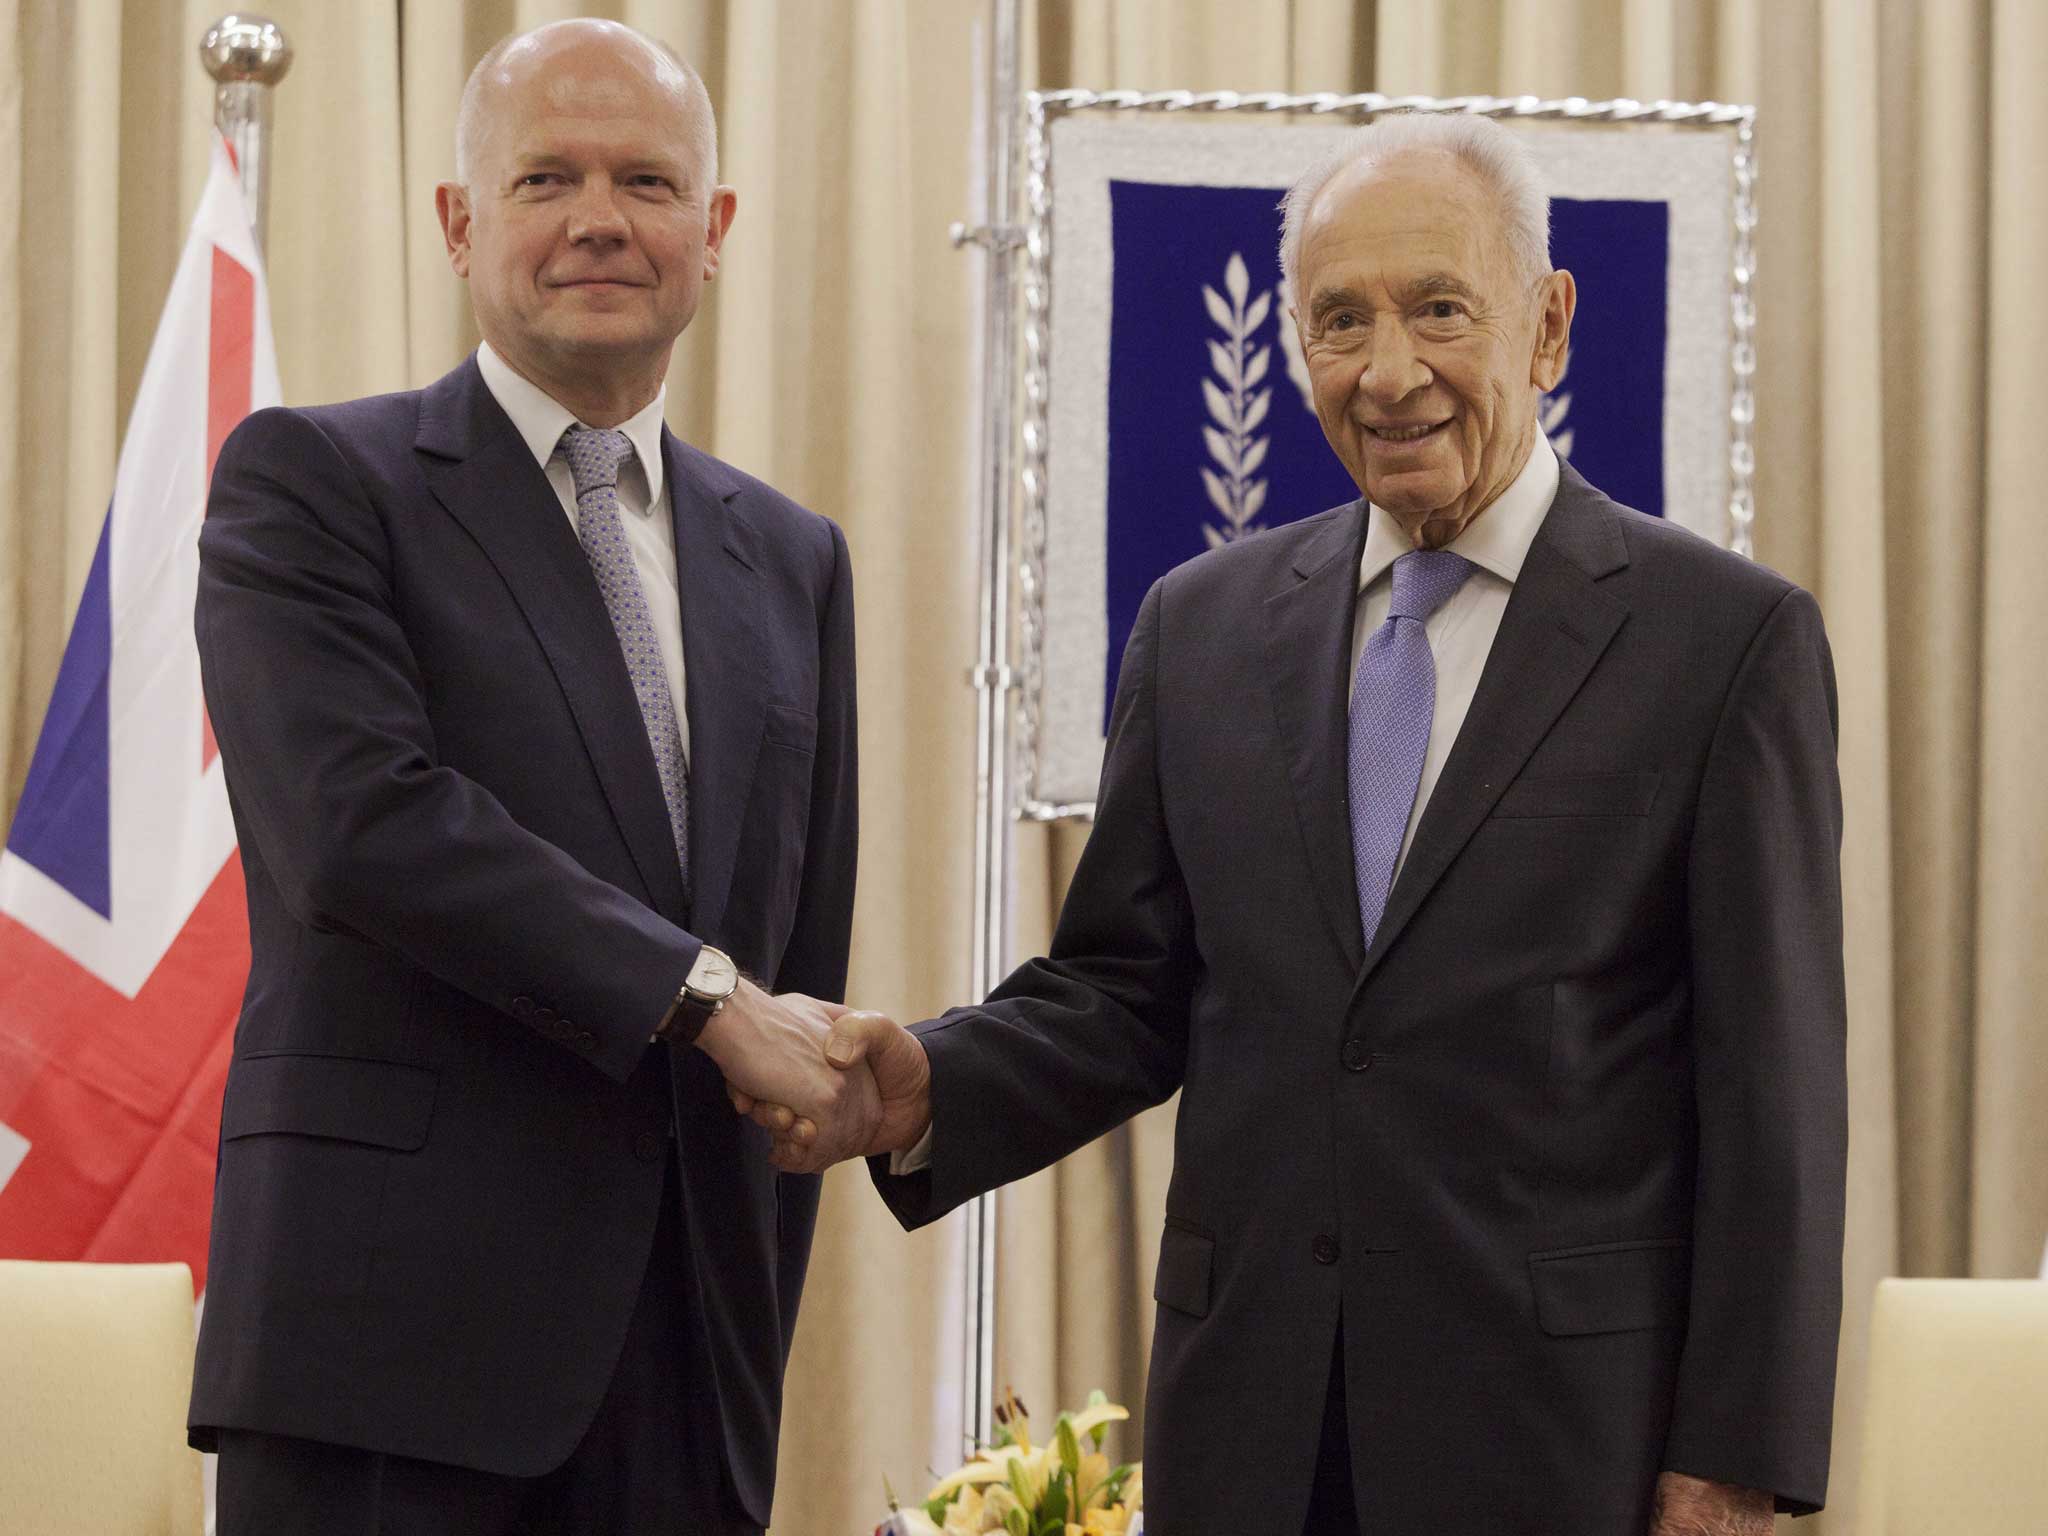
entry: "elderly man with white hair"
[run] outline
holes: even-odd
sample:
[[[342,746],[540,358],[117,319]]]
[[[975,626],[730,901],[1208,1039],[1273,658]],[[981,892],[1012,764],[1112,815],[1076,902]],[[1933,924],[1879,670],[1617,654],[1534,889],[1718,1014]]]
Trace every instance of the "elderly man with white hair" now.
[[[846,541],[831,524],[666,431],[663,386],[673,347],[717,271],[737,196],[718,182],[712,108],[697,74],[656,41],[614,23],[570,20],[505,40],[479,62],[461,101],[454,177],[436,195],[452,269],[467,282],[483,345],[424,391],[252,416],[222,447],[202,542],[197,632],[248,885],[253,964],[224,1101],[209,1284],[190,1419],[195,1444],[218,1445],[221,1536],[309,1533],[759,1533],[770,1517],[783,1377],[814,1226],[818,1181],[771,1165],[769,1136],[733,1116],[726,1085],[778,1096],[851,1140],[872,1136],[879,1105],[870,1079],[825,1064],[825,1015],[770,990],[838,996],[847,971],[856,824],[852,590]]]
[[[1024,964],[989,999],[906,1031],[876,1014],[843,1015],[830,1051],[871,1066],[883,1099],[874,1176],[907,1226],[1035,1170],[1179,1090],[1176,1154],[1154,1290],[1158,1305],[1145,1422],[1147,1525],[1167,1536],[1431,1531],[1512,1536],[1748,1536],[1825,1499],[1844,1222],[1845,1084],[1834,681],[1815,602],[1780,576],[1608,499],[1559,461],[1537,424],[1538,399],[1562,377],[1577,291],[1548,261],[1547,202],[1515,137],[1477,117],[1394,117],[1360,130],[1287,196],[1283,253],[1320,423],[1361,499],[1200,556],[1152,587],[1123,658],[1094,826],[1047,956]],[[786,1168],[823,1161],[802,1116],[756,1103]]]

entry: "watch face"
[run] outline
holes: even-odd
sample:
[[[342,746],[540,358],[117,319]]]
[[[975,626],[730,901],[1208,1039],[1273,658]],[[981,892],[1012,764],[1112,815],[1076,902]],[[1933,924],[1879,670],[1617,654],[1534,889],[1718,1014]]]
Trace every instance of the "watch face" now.
[[[697,965],[693,968],[692,989],[706,996],[722,1000],[736,990],[738,975],[734,962],[727,955],[706,945],[701,952]]]

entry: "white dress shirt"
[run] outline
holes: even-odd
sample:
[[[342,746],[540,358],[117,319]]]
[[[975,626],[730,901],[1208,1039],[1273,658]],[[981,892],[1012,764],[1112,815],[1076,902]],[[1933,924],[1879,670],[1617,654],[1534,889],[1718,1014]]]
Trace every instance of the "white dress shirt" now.
[[[1555,497],[1560,478],[1557,457],[1540,429],[1524,466],[1505,491],[1472,520],[1447,547],[1476,566],[1462,587],[1426,621],[1425,631],[1435,663],[1436,691],[1430,738],[1395,873],[1396,880],[1444,764],[1464,722],[1516,580],[1535,537]],[[1392,564],[1415,546],[1387,512],[1372,504],[1360,567],[1351,662],[1353,683],[1367,637],[1385,622],[1391,606]]]
[[[1541,430],[1527,459],[1510,486],[1447,546],[1476,566],[1464,585],[1426,621],[1425,630],[1436,666],[1436,696],[1430,738],[1401,852],[1404,862],[1417,825],[1468,712],[1510,596],[1532,543],[1555,497],[1560,478],[1558,459]],[[1391,605],[1392,564],[1414,546],[1388,512],[1369,504],[1366,540],[1361,558],[1353,630],[1351,673],[1354,682],[1366,639],[1385,620]],[[933,1136],[930,1127],[911,1149],[891,1154],[891,1175],[916,1173],[930,1166]]]
[[[632,443],[634,454],[621,468],[617,491],[623,529],[631,550],[661,655],[687,764],[690,744],[674,533],[662,451],[664,387],[644,409],[617,427]],[[562,434],[573,425],[588,425],[533,383],[518,374],[485,342],[478,347],[477,360],[484,382],[546,474],[573,529],[578,519],[573,477],[566,461],[556,451]]]

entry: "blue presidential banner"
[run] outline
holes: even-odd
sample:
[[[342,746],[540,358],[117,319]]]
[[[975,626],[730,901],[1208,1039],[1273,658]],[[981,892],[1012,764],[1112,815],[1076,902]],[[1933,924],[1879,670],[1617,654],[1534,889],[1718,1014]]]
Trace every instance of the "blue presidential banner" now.
[[[1031,322],[1045,361],[1043,478],[1028,487],[1045,536],[1026,593],[1043,608],[1026,625],[1026,799],[1084,811],[1093,794],[1119,660],[1145,593],[1161,574],[1209,549],[1353,500],[1359,494],[1321,434],[1277,256],[1282,193],[1344,126],[1171,120],[1125,111],[1057,118],[1050,132],[1051,219],[1036,230],[1046,271]],[[1728,543],[1732,461],[1730,284],[1732,187],[1726,134],[1550,125],[1524,128],[1553,198],[1552,263],[1574,272],[1580,296],[1567,374],[1541,407],[1541,423],[1558,452],[1615,499]]]

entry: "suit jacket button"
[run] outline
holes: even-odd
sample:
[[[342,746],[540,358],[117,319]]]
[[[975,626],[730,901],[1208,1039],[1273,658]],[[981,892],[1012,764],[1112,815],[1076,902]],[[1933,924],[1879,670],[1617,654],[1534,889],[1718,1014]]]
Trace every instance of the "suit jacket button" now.
[[[1363,1072],[1372,1065],[1373,1055],[1364,1039],[1350,1038],[1343,1042],[1341,1059],[1345,1069],[1354,1072]]]
[[[510,1005],[512,1013],[522,1021],[531,1019],[535,1011],[535,1004],[530,997],[522,995],[513,998]]]
[[[556,1010],[543,1006],[533,1010],[532,1015],[533,1021],[542,1028],[551,1030],[557,1025],[558,1017]]]
[[[1338,1262],[1340,1255],[1340,1247],[1336,1238],[1326,1233],[1315,1237],[1312,1247],[1313,1256],[1316,1262],[1323,1265],[1332,1265]]]
[[[632,1151],[635,1158],[644,1163],[653,1163],[659,1160],[666,1146],[666,1137],[659,1132],[643,1130],[635,1134],[632,1140]]]

